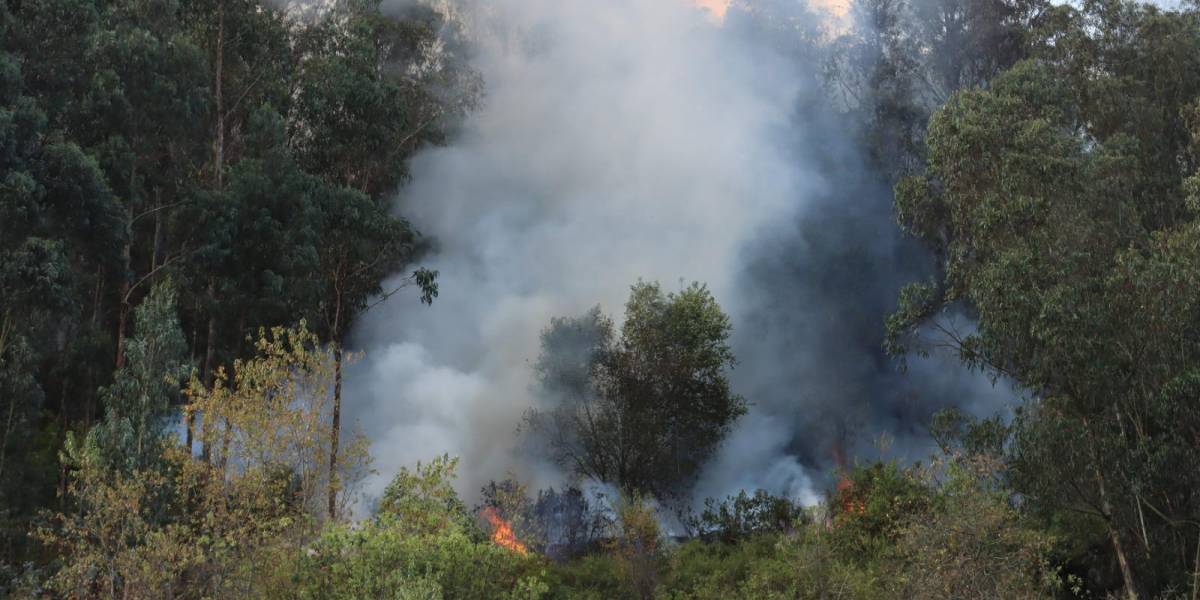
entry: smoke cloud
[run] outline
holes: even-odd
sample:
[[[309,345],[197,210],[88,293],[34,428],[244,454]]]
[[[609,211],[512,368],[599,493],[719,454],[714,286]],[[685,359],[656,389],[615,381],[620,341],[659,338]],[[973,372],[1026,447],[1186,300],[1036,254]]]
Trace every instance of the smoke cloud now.
[[[346,409],[371,438],[379,477],[367,482],[367,494],[378,494],[397,468],[444,453],[461,457],[459,492],[473,499],[482,484],[510,472],[537,487],[562,484],[561,475],[516,435],[522,416],[536,401],[530,364],[538,356],[538,335],[553,316],[580,314],[596,304],[619,321],[630,285],[640,278],[661,281],[669,290],[694,280],[705,282],[734,320],[735,388],[753,404],[703,476],[696,493],[716,496],[759,487],[811,502],[819,493],[836,444],[852,455],[872,453],[871,442],[882,431],[896,438],[891,453],[923,453],[927,445],[924,424],[936,408],[957,404],[988,415],[1009,396],[949,361],[918,361],[904,374],[881,351],[884,317],[892,308],[900,284],[929,273],[930,263],[892,224],[889,186],[870,170],[855,143],[854,124],[840,119],[821,95],[818,64],[757,36],[752,18],[732,7],[721,25],[696,6],[673,0],[495,0],[459,5],[476,47],[473,62],[487,85],[487,97],[449,146],[425,151],[412,162],[412,181],[399,195],[397,206],[437,247],[422,263],[441,272],[441,296],[431,308],[419,306],[414,298],[394,297],[361,320],[352,341],[367,354],[346,376]],[[819,18],[800,11],[813,27]]]

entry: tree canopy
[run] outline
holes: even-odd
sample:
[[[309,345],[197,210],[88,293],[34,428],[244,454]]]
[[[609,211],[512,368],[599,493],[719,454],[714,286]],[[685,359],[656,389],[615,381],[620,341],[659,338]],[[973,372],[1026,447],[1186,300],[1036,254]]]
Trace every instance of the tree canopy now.
[[[577,318],[556,318],[542,334],[542,351],[534,366],[550,407],[530,414],[531,427],[545,436],[556,460],[578,476],[618,485],[621,489],[668,496],[683,493],[734,422],[746,409],[746,402],[731,390],[726,373],[736,362],[727,341],[731,328],[728,318],[705,286],[695,283],[678,292],[665,293],[657,283],[638,282],[632,288],[619,338],[615,338],[614,324],[596,308]]]
[[[1030,402],[1014,424],[1010,450],[1014,488],[1048,516],[1069,510],[1105,531],[1127,597],[1185,583],[1166,574],[1191,570],[1194,531],[1180,537],[1200,515],[1190,465],[1196,458],[1194,378],[1200,355],[1200,318],[1194,293],[1200,283],[1200,215],[1190,205],[1198,163],[1196,107],[1200,99],[1200,25],[1194,13],[1163,13],[1153,7],[1091,1],[1081,10],[1059,7],[1048,16],[1048,33],[1032,59],[1017,64],[983,89],[961,91],[930,122],[928,172],[897,185],[897,208],[901,221],[912,232],[931,243],[943,259],[937,280],[908,287],[890,324],[893,350],[922,349],[922,333],[955,306],[966,306],[977,319],[977,331],[949,339],[966,362],[1015,381],[1030,391]]]

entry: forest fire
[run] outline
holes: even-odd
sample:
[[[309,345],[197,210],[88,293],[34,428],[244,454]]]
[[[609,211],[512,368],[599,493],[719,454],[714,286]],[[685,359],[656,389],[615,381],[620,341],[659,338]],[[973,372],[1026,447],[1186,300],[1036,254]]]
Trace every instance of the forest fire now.
[[[866,514],[866,503],[859,495],[855,493],[855,486],[853,482],[843,470],[836,486],[837,496],[842,514]]]
[[[854,481],[849,476],[849,470],[843,449],[840,441],[835,441],[831,449],[832,456],[835,463],[839,479],[836,485],[836,500],[842,514],[866,514],[866,504],[860,493],[856,493]]]
[[[511,524],[507,521],[499,516],[493,507],[485,507],[481,514],[490,524],[493,528],[492,539],[494,543],[524,556],[528,554],[528,550],[525,544],[518,540],[513,531]]]

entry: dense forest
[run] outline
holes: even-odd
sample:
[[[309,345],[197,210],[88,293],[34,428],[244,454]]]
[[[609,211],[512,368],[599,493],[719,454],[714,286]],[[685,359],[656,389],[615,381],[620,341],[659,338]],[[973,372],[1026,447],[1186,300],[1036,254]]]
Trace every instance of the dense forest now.
[[[820,68],[796,104],[821,106],[893,192],[893,225],[921,247],[934,266],[894,297],[876,343],[895,370],[938,351],[1016,391],[1014,411],[987,419],[950,407],[923,424],[937,451],[921,460],[841,455],[830,485],[816,504],[759,490],[695,501],[695,483],[733,427],[756,402],[733,384],[732,320],[704,282],[674,287],[644,280],[615,282],[629,296],[621,314],[545,315],[538,355],[526,357],[540,403],[525,413],[517,436],[564,475],[561,485],[540,490],[506,472],[470,497],[454,488],[460,459],[428,447],[429,460],[380,475],[391,482],[378,498],[363,498],[360,485],[373,471],[369,439],[343,417],[343,383],[354,352],[353,327],[383,302],[428,305],[472,289],[438,289],[444,276],[422,261],[442,240],[421,235],[397,200],[421,151],[447,146],[488,97],[488,82],[473,66],[473,30],[457,2],[353,0],[289,4],[255,0],[5,0],[0,3],[0,597],[25,598],[1200,598],[1200,2],[1168,8],[1122,0],[852,0],[839,26],[817,26],[803,3],[734,1],[724,20]]]

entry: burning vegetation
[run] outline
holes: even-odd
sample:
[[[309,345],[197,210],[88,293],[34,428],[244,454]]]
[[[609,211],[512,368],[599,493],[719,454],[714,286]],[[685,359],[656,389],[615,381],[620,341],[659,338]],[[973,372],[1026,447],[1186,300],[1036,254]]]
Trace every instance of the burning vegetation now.
[[[523,556],[528,554],[528,547],[518,539],[514,532],[510,522],[502,518],[493,507],[485,507],[481,512],[481,516],[489,523],[492,528],[492,541],[497,545],[505,548]]]
[[[857,490],[854,482],[843,469],[836,485],[835,498],[835,503],[839,509],[839,514],[856,515],[861,515],[866,513],[866,502],[864,496]]]

